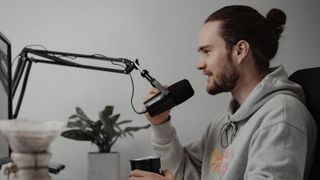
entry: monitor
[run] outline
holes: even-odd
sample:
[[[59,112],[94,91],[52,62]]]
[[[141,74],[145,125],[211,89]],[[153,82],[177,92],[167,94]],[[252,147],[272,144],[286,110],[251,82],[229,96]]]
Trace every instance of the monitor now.
[[[0,120],[11,119],[12,117],[12,87],[11,82],[12,84],[11,71],[11,44],[9,40],[0,32]],[[6,163],[9,159],[9,147],[7,141],[1,133],[0,134],[0,166]]]

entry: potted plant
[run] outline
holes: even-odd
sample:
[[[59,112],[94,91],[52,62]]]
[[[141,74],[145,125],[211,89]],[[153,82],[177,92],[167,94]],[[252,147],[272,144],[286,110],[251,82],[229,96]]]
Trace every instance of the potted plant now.
[[[131,127],[121,128],[122,125],[128,123],[132,122],[132,120],[128,120],[118,121],[121,114],[113,114],[113,106],[107,105],[99,114],[99,119],[96,121],[91,120],[84,112],[80,107],[76,107],[76,113],[70,116],[67,125],[69,129],[61,133],[61,136],[71,139],[81,141],[88,141],[94,144],[98,147],[98,152],[92,152],[88,153],[88,179],[92,180],[111,179],[115,179],[115,180],[120,178],[120,160],[119,153],[111,152],[111,149],[118,139],[129,136],[133,137],[132,133],[140,130],[141,129],[146,129],[150,127],[150,124],[140,127]]]

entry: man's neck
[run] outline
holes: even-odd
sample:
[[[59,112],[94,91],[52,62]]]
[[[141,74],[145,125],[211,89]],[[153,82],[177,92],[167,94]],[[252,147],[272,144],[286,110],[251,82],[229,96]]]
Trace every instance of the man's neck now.
[[[236,86],[231,92],[232,95],[239,105],[240,107],[252,91],[262,80],[265,76],[267,74],[255,73],[246,73],[241,76],[240,77],[238,81],[239,82]]]

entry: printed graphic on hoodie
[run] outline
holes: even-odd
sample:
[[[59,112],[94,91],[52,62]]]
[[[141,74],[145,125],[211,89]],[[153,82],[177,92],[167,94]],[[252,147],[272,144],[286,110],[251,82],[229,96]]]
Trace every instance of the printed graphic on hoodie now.
[[[228,148],[223,151],[217,148],[213,150],[211,154],[211,158],[210,162],[211,168],[213,173],[221,175],[225,174],[225,173],[228,169],[228,167],[233,157],[233,152],[232,150]]]

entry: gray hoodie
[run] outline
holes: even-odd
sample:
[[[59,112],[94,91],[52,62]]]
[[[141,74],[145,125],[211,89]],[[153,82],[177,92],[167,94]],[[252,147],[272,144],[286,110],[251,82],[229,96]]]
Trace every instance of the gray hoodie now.
[[[189,180],[240,180],[244,179],[249,180],[302,180],[307,178],[306,175],[310,168],[312,161],[312,156],[315,147],[317,130],[316,125],[312,117],[304,105],[304,96],[303,91],[300,86],[288,80],[287,74],[281,65],[271,71],[254,89],[239,108],[235,108],[235,101],[231,100],[227,111],[210,123],[206,131],[200,139],[184,147],[179,143],[175,130],[171,125],[170,121],[158,126],[153,126],[152,142],[155,154],[161,156],[162,168],[172,170],[178,180],[182,179]],[[233,109],[238,109],[234,112],[233,113]]]

